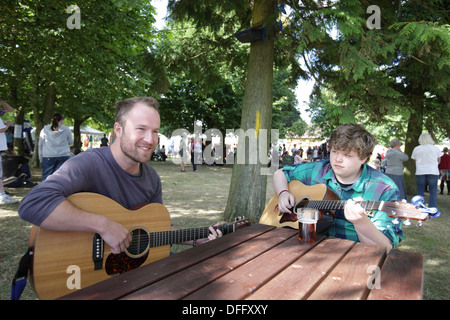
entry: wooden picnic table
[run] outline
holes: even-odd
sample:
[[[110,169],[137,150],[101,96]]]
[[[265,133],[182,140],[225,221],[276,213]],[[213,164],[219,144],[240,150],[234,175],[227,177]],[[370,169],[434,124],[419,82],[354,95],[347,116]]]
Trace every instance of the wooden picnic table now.
[[[423,258],[422,254],[400,251],[395,249],[386,254],[385,250],[378,247],[335,238],[328,238],[321,236],[313,243],[299,242],[297,231],[289,228],[281,228],[260,224],[255,224],[211,242],[184,251],[69,294],[61,299],[99,299],[106,300],[121,299],[130,300],[173,299],[218,300],[325,299],[421,299],[423,288]]]

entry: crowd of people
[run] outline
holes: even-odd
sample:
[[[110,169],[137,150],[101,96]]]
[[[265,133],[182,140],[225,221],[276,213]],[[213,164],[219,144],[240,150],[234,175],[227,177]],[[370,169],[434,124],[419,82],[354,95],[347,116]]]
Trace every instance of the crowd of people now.
[[[43,165],[43,175],[42,182],[25,195],[17,212],[21,218],[33,224],[47,229],[61,231],[92,232],[98,233],[115,254],[123,252],[131,243],[130,233],[124,226],[103,216],[77,208],[66,199],[69,195],[79,192],[92,192],[101,194],[114,200],[126,208],[145,203],[162,203],[162,186],[160,177],[149,162],[159,142],[160,119],[158,101],[151,97],[136,97],[117,102],[114,129],[115,142],[104,147],[90,149],[72,158],[69,146],[73,143],[70,131],[63,125],[64,117],[57,113],[41,133],[40,152]],[[288,187],[289,181],[298,180],[307,185],[324,184],[346,203],[343,209],[335,210],[333,218],[321,226],[321,232],[331,236],[379,246],[390,250],[405,238],[400,224],[381,210],[374,210],[372,215],[367,215],[361,201],[391,201],[406,198],[403,176],[403,163],[410,158],[401,151],[401,142],[395,138],[391,141],[390,148],[380,160],[380,168],[369,165],[376,143],[375,137],[359,124],[344,124],[337,127],[330,137],[328,144],[302,150],[294,145],[290,152],[296,159],[296,163],[278,170],[273,176],[274,189],[278,196],[278,207],[281,212],[292,212],[295,200]],[[444,180],[448,185],[450,157],[446,147],[443,155],[427,132],[419,137],[419,143],[410,156],[416,163],[416,174],[418,194],[423,195],[428,186],[430,194],[430,207],[436,206],[438,180],[442,179],[441,194]],[[190,148],[183,149],[181,170],[185,170],[183,163],[187,162],[187,151],[191,152],[194,173],[202,150],[201,140],[189,141]],[[209,235],[205,238],[192,241],[191,246],[207,242],[222,236],[221,232],[211,227]],[[6,113],[12,111],[4,101],[0,100]],[[288,154],[285,145],[280,151],[283,158]],[[0,184],[0,198],[5,197],[2,183]],[[0,122],[0,131],[8,126]],[[2,141],[4,134],[0,134],[0,148]],[[158,151],[165,154],[164,147]]]
[[[447,194],[450,195],[449,185],[450,175],[450,157],[447,146],[442,151],[435,145],[434,141],[429,133],[423,133],[418,140],[419,144],[413,151],[410,157],[401,150],[402,145],[399,139],[391,139],[388,151],[384,153],[377,153],[376,158],[369,157],[368,165],[385,174],[395,182],[399,189],[400,199],[407,199],[405,184],[403,176],[404,162],[413,159],[416,165],[417,193],[423,196],[426,191],[430,193],[429,207],[437,207],[438,186],[440,186],[440,194],[444,194],[445,183],[447,186]],[[0,203],[18,203],[3,188],[4,186],[11,187],[33,187],[37,184],[32,182],[30,170],[28,164],[28,158],[16,155],[13,150],[12,145],[14,128],[11,122],[2,122],[1,116],[14,110],[6,101],[0,100],[1,105],[0,112],[0,150],[3,154],[2,169],[3,182],[0,187]],[[39,156],[42,166],[42,182],[59,169],[64,162],[74,155],[74,151],[72,134],[69,128],[63,125],[64,119],[63,114],[55,113],[50,124],[46,125],[40,133],[39,146]],[[320,145],[310,146],[305,150],[296,144],[288,151],[285,144],[281,144],[272,148],[271,153],[277,152],[282,165],[287,155],[293,156],[293,165],[304,163],[316,162],[330,157],[329,145],[324,143]],[[186,154],[180,154],[181,160],[181,171],[184,172],[189,152],[194,172],[197,172],[197,165],[202,163],[202,143],[197,139],[187,143]],[[165,161],[167,157],[164,146],[157,146],[152,155],[152,161],[155,157],[160,161]],[[102,148],[108,146],[108,140],[105,135],[101,141]]]
[[[277,147],[274,147],[273,150],[279,154],[279,158],[282,163],[286,156],[290,155],[294,157],[294,164],[318,161],[323,159],[328,158],[329,154],[328,148],[326,143],[322,143],[324,144],[313,146],[308,146],[305,151],[302,146],[297,147],[297,144],[293,144],[290,154],[286,148],[286,144],[281,144]]]

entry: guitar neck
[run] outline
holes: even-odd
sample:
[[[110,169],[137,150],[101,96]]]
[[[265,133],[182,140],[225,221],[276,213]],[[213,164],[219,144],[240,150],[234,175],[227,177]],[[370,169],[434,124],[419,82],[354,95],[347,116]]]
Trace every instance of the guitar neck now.
[[[196,228],[174,230],[166,231],[154,232],[150,233],[150,247],[157,247],[174,244],[205,238],[210,234],[209,227],[202,227]],[[217,230],[218,228],[222,233],[224,235],[228,233],[234,232],[234,225],[228,225],[224,225],[216,226],[212,227]]]
[[[327,210],[343,210],[347,201],[345,200],[311,200],[304,204],[299,206],[308,209]],[[359,203],[366,211],[379,210],[383,210],[384,201],[363,201]]]

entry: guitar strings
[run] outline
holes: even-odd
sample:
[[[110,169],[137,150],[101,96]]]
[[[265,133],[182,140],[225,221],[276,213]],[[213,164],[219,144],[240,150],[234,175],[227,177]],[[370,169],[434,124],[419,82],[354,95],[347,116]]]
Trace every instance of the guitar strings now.
[[[149,247],[158,247],[166,245],[180,243],[196,239],[206,238],[210,234],[209,227],[204,227],[200,228],[196,228],[164,231],[152,232],[148,233],[145,229],[135,229],[131,232],[132,238],[130,245],[127,249],[130,253],[139,254],[145,251]],[[224,230],[230,231],[231,226],[222,225],[212,227],[217,230],[218,229],[224,232]]]
[[[316,209],[333,210],[337,210],[344,209],[344,207],[347,201],[345,200],[311,200],[306,203],[306,208]],[[360,204],[364,206],[365,206],[366,210],[374,210],[378,208],[381,202],[382,201],[361,201]]]

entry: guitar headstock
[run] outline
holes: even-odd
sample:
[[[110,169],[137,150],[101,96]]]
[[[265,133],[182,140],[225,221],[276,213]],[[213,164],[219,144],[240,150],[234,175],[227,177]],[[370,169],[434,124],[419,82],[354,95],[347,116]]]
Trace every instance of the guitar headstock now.
[[[415,220],[424,221],[428,219],[428,213],[424,212],[420,210],[415,206],[409,203],[405,203],[398,201],[394,201],[383,204],[383,210],[388,216],[392,218],[405,219],[410,219]]]
[[[388,217],[394,218],[412,220],[424,221],[429,218],[433,218],[439,216],[440,212],[435,208],[429,208],[425,206],[422,196],[417,196],[412,199],[412,204],[406,202],[398,201],[385,202],[382,210],[387,213]]]
[[[235,222],[233,223],[234,227],[234,230],[236,230],[244,228],[251,225],[250,220],[251,219],[238,217],[236,219],[235,217]]]

